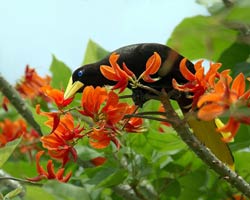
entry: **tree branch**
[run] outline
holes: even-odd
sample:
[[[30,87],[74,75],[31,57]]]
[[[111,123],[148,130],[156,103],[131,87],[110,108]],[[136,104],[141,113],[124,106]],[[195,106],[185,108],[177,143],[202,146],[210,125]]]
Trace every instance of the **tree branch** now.
[[[194,136],[187,125],[185,121],[181,120],[171,105],[168,96],[166,92],[162,92],[160,96],[160,99],[166,111],[166,117],[172,120],[173,120],[172,125],[172,126],[185,143],[192,149],[194,153],[210,167],[218,174],[222,177],[233,186],[235,187],[244,194],[248,197],[250,197],[250,185],[240,176],[234,171],[233,171],[226,165],[222,162],[207,148]]]
[[[0,90],[3,94],[3,95],[7,97],[11,103],[16,109],[31,126],[41,135],[42,135],[42,133],[39,125],[35,120],[33,117],[32,113],[28,108],[25,102],[20,96],[18,92],[14,89],[12,85],[7,82],[1,74],[0,75]]]

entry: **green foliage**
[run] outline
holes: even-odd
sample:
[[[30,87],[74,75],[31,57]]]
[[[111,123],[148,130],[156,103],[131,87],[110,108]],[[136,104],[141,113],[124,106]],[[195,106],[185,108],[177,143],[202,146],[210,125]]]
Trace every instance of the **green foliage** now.
[[[197,59],[204,58],[214,60],[218,60],[220,54],[231,45],[235,40],[237,35],[236,31],[226,28],[221,22],[221,16],[195,16],[197,17],[188,18],[184,19],[175,29],[172,35],[166,44],[179,52],[186,57],[192,60]]]
[[[4,164],[12,154],[15,149],[20,142],[21,140],[21,138],[20,138],[6,144],[7,145],[1,148],[0,149],[0,166],[1,168]]]
[[[240,7],[235,7],[231,9],[230,13],[227,15],[226,20],[229,21],[241,24],[249,24],[250,22],[250,16],[249,9],[250,11],[250,6],[246,7],[244,7],[238,6]]]
[[[69,200],[76,200],[83,199],[90,200],[90,198],[86,190],[82,187],[75,186],[71,184],[61,183],[59,183],[55,181],[50,181],[43,186],[44,190],[51,194],[55,197],[56,200],[62,200],[60,199]]]
[[[38,200],[42,199],[51,200],[55,200],[59,199],[57,198],[53,195],[46,191],[45,188],[37,186],[33,186],[27,185],[26,188],[27,192],[26,190],[26,197],[25,195],[26,200]]]
[[[51,86],[55,88],[64,89],[66,89],[66,87],[68,83],[69,78],[71,75],[71,71],[67,65],[61,61],[59,60],[53,55],[52,60],[52,62],[50,66],[50,70],[52,74],[52,81]]]
[[[82,63],[83,65],[95,62],[103,58],[108,55],[109,52],[107,51],[98,44],[94,42],[94,41],[90,39],[87,46],[83,62]]]

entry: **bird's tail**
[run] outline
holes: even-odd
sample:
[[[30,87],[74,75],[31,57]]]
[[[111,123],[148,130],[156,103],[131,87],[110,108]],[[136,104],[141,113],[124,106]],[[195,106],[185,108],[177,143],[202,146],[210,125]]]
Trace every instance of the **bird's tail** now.
[[[228,144],[222,141],[223,135],[220,133],[216,131],[217,127],[215,121],[216,120],[208,121],[203,121],[199,120],[196,118],[190,118],[189,120],[188,118],[188,123],[194,134],[205,146],[209,148],[218,159],[227,164],[230,168],[234,170],[234,160],[230,149],[229,148]]]

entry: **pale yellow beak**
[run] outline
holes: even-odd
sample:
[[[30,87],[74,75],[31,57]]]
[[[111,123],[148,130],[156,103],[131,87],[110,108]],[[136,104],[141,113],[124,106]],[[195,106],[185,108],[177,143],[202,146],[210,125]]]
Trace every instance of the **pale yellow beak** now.
[[[73,84],[72,76],[69,81],[66,89],[64,95],[64,99],[67,99],[73,97],[79,89],[83,87],[85,85],[81,82],[79,81],[75,81]]]

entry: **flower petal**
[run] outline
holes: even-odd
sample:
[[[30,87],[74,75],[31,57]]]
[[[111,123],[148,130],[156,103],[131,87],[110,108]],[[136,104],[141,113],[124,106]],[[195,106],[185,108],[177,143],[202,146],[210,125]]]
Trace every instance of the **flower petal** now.
[[[190,81],[196,80],[195,79],[195,75],[191,72],[189,71],[186,65],[187,58],[183,58],[180,63],[180,70],[184,78]]]
[[[223,138],[223,141],[228,142],[230,142],[232,139],[236,134],[239,128],[240,124],[240,123],[235,120],[234,118],[230,117],[229,120],[225,126],[218,129],[217,130],[217,131],[222,132],[231,132],[231,136],[227,137],[228,138]]]
[[[213,103],[211,104],[205,105],[201,108],[198,111],[198,118],[200,118],[202,120],[209,121],[214,119],[223,113],[225,109],[223,109],[225,108],[220,106],[217,104]],[[227,131],[222,131],[225,132]]]
[[[240,73],[234,80],[231,87],[232,91],[235,91],[238,97],[242,96],[244,94],[245,90],[245,78],[243,74],[244,73]]]

